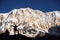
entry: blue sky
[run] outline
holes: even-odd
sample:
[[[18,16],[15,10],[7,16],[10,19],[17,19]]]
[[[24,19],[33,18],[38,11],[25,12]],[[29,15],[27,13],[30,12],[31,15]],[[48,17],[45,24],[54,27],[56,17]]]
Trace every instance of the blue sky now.
[[[25,8],[29,7],[33,9],[38,10],[36,9],[43,11],[43,12],[52,11],[57,11],[55,10],[60,11],[60,1],[58,0],[0,0],[0,13],[8,12],[12,10],[12,9],[21,8]]]

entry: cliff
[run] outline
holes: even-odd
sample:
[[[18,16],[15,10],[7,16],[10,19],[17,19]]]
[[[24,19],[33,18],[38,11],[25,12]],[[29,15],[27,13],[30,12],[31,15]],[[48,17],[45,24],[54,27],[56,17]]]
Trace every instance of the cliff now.
[[[60,27],[60,11],[44,12],[43,12],[39,10],[35,10],[28,8],[22,8],[18,9],[15,9],[7,13],[0,13],[0,34],[3,33],[7,32],[5,31],[8,30],[10,36],[11,35],[16,35],[20,34],[28,37],[32,37],[41,36],[45,36],[45,33],[47,33],[51,35],[52,33],[52,35],[56,35],[56,36],[60,35],[60,30],[59,32],[60,28],[59,25]]]

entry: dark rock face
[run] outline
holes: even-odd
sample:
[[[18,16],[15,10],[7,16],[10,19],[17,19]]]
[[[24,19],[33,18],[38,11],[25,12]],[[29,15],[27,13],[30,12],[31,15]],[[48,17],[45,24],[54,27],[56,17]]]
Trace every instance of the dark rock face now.
[[[60,26],[55,26],[57,27],[52,27],[47,31],[49,31],[51,35],[56,35],[57,37],[60,36]]]
[[[11,37],[8,33],[9,33],[6,29],[6,33],[0,35],[0,39],[3,40],[59,40],[59,37],[57,37],[53,35],[46,34],[46,35],[42,37],[38,36],[34,38],[30,38],[20,34],[16,35],[12,35]]]
[[[0,22],[0,26],[2,26],[2,22]]]
[[[54,36],[57,34],[53,35],[53,34],[52,35],[45,33],[45,36],[40,36],[44,34],[41,32],[34,38],[32,38],[25,36],[21,34],[15,35],[9,35],[8,29],[7,31],[6,29],[6,33],[0,34],[0,39],[3,40],[59,40],[60,38],[60,36]],[[54,29],[56,33],[60,33],[59,29],[60,31],[60,26],[57,26],[57,29],[56,27],[52,27],[49,29],[49,33],[50,31],[52,33],[54,31],[51,29]],[[37,31],[33,29],[29,29],[31,30],[28,30],[31,34],[32,32],[30,31],[34,31],[33,32],[33,33],[35,32]],[[15,24],[15,26],[16,26],[16,25]],[[25,30],[25,29],[24,28],[24,30]]]

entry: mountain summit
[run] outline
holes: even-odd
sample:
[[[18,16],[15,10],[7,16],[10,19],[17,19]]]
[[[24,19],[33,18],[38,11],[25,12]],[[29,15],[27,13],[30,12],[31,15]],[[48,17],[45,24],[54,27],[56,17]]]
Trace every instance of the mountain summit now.
[[[60,35],[60,30],[59,32],[60,28],[59,25],[60,27],[60,11],[44,12],[43,12],[39,10],[34,10],[30,8],[21,8],[19,9],[15,9],[7,13],[0,13],[0,35],[1,33],[5,33],[6,29],[7,30],[9,31],[9,35],[14,35],[21,34],[26,36],[29,37],[43,36],[46,34],[44,33],[47,33],[51,35],[56,35],[56,36]]]

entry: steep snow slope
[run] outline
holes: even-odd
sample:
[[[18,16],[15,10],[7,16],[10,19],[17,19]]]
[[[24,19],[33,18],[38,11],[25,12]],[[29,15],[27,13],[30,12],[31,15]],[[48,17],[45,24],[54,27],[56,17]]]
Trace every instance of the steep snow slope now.
[[[52,34],[58,36],[56,35],[60,35],[60,30],[59,32],[60,28],[59,25],[60,27],[60,11],[58,11],[46,12],[46,13],[39,10],[35,10],[28,8],[21,8],[19,9],[15,9],[7,13],[0,13],[0,30],[1,32],[0,33],[4,33],[7,29],[9,31],[9,35],[14,35],[19,33],[20,34],[24,35],[28,37],[36,37],[37,35],[42,36],[46,35],[45,34],[45,33]],[[57,26],[58,26],[58,27],[57,28]]]

